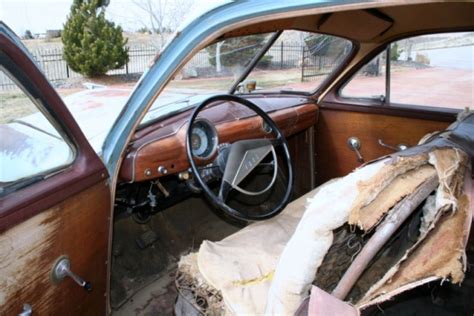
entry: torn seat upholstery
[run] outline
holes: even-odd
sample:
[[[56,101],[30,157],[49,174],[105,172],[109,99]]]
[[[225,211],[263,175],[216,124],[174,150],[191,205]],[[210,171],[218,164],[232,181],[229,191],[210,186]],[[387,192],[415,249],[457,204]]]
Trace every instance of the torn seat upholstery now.
[[[465,248],[469,234],[473,210],[472,160],[474,155],[474,113],[467,112],[445,131],[424,138],[418,146],[368,163],[343,178],[334,179],[294,201],[279,215],[266,221],[254,223],[218,242],[204,241],[198,252],[181,257],[176,280],[179,295],[175,309],[176,314],[293,315],[306,297],[310,295],[312,287],[346,301],[357,312],[370,306],[387,300],[404,291],[434,280],[447,280],[459,284],[463,279],[466,266]],[[396,228],[384,235],[384,228],[399,220],[402,209],[409,211]],[[366,262],[359,274],[353,274],[355,262]],[[434,185],[429,190],[419,190],[430,183]]]

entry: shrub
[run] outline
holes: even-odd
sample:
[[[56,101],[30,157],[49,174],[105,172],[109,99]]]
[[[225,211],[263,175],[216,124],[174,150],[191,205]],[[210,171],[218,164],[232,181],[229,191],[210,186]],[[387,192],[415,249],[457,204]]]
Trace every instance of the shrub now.
[[[151,30],[148,27],[144,26],[146,27],[142,27],[137,30],[138,33],[148,34],[152,34]]]
[[[311,55],[316,56],[323,56],[328,54],[328,50],[330,47],[333,40],[331,36],[315,34],[309,36],[304,39],[304,41]]]
[[[34,37],[31,31],[30,30],[26,30],[23,36],[23,39],[34,39]]]
[[[226,67],[241,66],[245,66],[262,47],[266,39],[266,35],[250,35],[242,37],[230,38],[222,42],[220,50],[220,57],[222,66]],[[209,55],[209,61],[211,65],[216,66],[216,43],[206,48]]]
[[[427,56],[423,54],[417,53],[415,58],[415,62],[425,65],[430,65],[430,60]]]
[[[86,76],[90,77],[102,75],[112,69],[118,69],[124,66],[128,61],[128,49],[125,47],[127,40],[123,38],[121,27],[105,19],[105,13],[102,1],[98,0],[74,0],[71,7],[71,11],[62,33],[62,39],[64,46],[64,57],[71,69]]]
[[[273,56],[269,55],[264,55],[259,61],[256,66],[256,68],[262,69],[266,69],[270,68],[270,67],[272,63]]]
[[[395,61],[399,60],[402,50],[400,50],[398,45],[396,42],[392,44],[390,48],[390,60]]]

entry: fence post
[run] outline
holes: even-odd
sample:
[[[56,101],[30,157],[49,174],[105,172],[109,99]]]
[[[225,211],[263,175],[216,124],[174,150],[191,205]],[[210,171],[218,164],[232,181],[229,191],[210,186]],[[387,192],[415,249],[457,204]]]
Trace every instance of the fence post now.
[[[280,52],[280,69],[283,69],[283,58],[284,44],[282,40],[280,47],[281,47]]]
[[[68,63],[66,61],[66,77],[69,78],[70,78],[70,75]]]
[[[304,74],[305,58],[305,47],[306,46],[302,45],[302,52],[301,69],[301,82],[305,81],[304,80]]]

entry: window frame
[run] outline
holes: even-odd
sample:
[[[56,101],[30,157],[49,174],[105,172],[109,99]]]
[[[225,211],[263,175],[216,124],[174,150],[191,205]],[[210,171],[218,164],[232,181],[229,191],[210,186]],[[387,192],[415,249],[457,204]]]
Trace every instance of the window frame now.
[[[70,161],[64,164],[9,182],[4,182],[5,186],[0,188],[0,198],[3,198],[15,192],[40,181],[55,175],[74,165],[78,157],[79,152],[78,145],[74,142],[72,137],[67,133],[66,129],[59,124],[59,120],[55,119],[47,109],[41,96],[36,92],[34,87],[31,83],[26,74],[13,60],[0,49],[0,69],[17,87],[29,100],[58,133],[64,143],[69,147],[72,157]]]
[[[456,29],[442,30],[437,30],[426,32],[415,32],[394,37],[382,43],[363,58],[350,70],[334,88],[334,96],[337,101],[347,104],[348,103],[369,108],[372,107],[378,107],[383,109],[400,110],[413,110],[421,112],[432,113],[436,112],[449,115],[455,115],[461,112],[461,109],[447,108],[449,107],[421,105],[416,104],[396,103],[391,102],[390,97],[390,72],[391,65],[390,58],[386,58],[387,64],[386,63],[385,90],[385,95],[383,99],[356,97],[344,96],[342,92],[346,85],[350,83],[352,79],[356,76],[358,72],[378,55],[384,51],[390,56],[390,48],[393,43],[405,39],[427,35],[431,35],[447,33],[451,33],[474,32],[474,28],[454,28]]]

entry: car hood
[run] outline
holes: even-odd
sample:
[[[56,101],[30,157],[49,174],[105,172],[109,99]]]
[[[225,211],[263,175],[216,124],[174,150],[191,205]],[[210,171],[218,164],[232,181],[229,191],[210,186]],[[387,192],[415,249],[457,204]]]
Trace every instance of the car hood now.
[[[2,172],[0,172],[0,182],[11,182],[33,173],[32,170],[48,170],[57,165],[57,159],[64,161],[68,160],[60,155],[68,154],[67,146],[62,140],[58,132],[45,117],[42,113],[39,112],[17,119],[7,124],[0,124],[0,132],[9,134],[8,141],[0,141],[0,161],[2,161]],[[121,112],[132,90],[127,88],[99,88],[80,92],[64,97],[64,102],[78,124],[87,139],[95,151],[100,156],[104,140]],[[168,91],[159,97],[146,115],[144,121],[150,122],[184,110],[191,107],[212,94],[201,94],[197,95],[195,91],[181,89],[174,91]]]
[[[100,154],[101,149],[104,139],[123,108],[132,90],[125,88],[102,88],[98,89],[87,90],[70,95],[63,98],[64,102],[78,124],[87,139],[96,152]],[[149,112],[145,115],[144,122],[150,122],[184,110],[194,105],[213,94],[201,94],[197,95],[195,91],[189,91],[180,89],[179,91],[168,91],[161,96],[152,106]],[[59,137],[59,134],[40,112],[15,120],[16,124],[26,125],[49,134]]]

